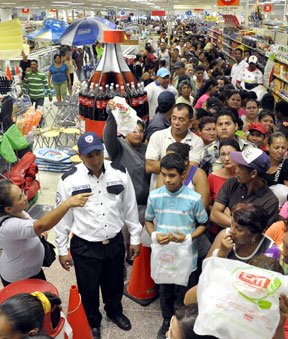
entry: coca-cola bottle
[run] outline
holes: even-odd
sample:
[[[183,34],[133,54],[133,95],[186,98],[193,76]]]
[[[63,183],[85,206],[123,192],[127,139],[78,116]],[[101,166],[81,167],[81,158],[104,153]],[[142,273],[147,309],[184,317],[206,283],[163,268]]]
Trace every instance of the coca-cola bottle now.
[[[116,96],[120,97],[118,96],[120,96],[119,85],[120,84],[116,84],[115,95]],[[124,89],[124,86],[123,87]]]
[[[84,112],[83,101],[84,98],[83,98],[87,89],[87,84],[84,82],[83,82],[80,89],[79,94],[79,114],[82,116],[84,116]]]
[[[138,108],[139,102],[138,98],[139,96],[135,88],[135,86],[133,82],[131,84],[131,93],[130,91],[131,103],[132,107],[138,114]]]
[[[86,83],[83,91],[82,94],[82,116],[85,118],[89,117],[88,116],[88,86]]]
[[[127,95],[125,91],[124,86],[121,86],[120,93],[120,95],[119,96],[126,99],[126,102],[128,102]]]
[[[149,107],[147,95],[147,91],[145,89],[144,82],[141,82],[141,88],[143,92],[144,96],[144,115],[148,115],[149,113]]]
[[[105,99],[105,95],[103,91],[103,87],[101,86],[100,85],[99,91],[96,97],[95,104],[96,102],[96,110],[93,111],[98,114],[93,117],[93,120],[100,121],[105,121],[106,119],[106,110]]]
[[[110,88],[108,94],[107,92],[108,101],[114,98],[115,94],[113,89],[113,85],[111,84]]]
[[[93,116],[94,100],[95,95],[94,88],[94,84],[92,81],[90,88],[90,89],[87,95],[87,118],[91,120],[93,120]]]
[[[139,83],[137,84],[138,90],[138,115],[140,118],[144,116],[145,114],[144,99],[145,101],[144,96],[144,92],[141,87],[141,84]]]

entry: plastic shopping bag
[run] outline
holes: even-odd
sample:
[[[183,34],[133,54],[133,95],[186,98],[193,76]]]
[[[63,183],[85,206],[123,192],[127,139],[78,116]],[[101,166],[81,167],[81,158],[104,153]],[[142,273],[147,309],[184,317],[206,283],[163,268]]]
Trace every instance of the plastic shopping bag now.
[[[125,136],[129,133],[133,132],[137,126],[137,120],[141,120],[137,115],[136,111],[129,106],[126,102],[125,98],[117,97],[117,96],[112,99],[115,103],[116,107],[112,112],[119,130],[121,134]]]
[[[151,248],[152,252],[151,257],[151,276],[156,284],[175,284],[180,285],[187,286],[188,284],[189,277],[193,269],[192,243],[191,234],[187,235],[183,243],[170,242],[166,245],[161,245],[157,242],[156,237],[157,232],[153,232],[151,237],[152,241]]]
[[[199,335],[212,335],[222,339],[265,338],[272,338],[275,332],[280,319],[279,310],[279,297],[280,293],[287,293],[288,281],[288,277],[272,271],[263,269],[243,263],[239,261],[214,257],[209,257],[203,263],[203,269],[198,285],[197,294],[199,314],[195,322],[194,331]]]

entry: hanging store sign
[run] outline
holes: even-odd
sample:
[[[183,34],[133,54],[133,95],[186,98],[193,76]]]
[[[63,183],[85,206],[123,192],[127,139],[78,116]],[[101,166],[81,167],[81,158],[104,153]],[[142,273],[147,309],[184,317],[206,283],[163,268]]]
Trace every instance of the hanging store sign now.
[[[272,4],[264,4],[263,9],[264,12],[272,12]]]
[[[238,6],[239,4],[239,0],[217,0],[217,5],[220,6]]]
[[[185,13],[187,16],[191,16],[192,14],[192,12],[190,11],[186,11]]]
[[[152,11],[152,14],[150,15],[155,16],[164,17],[166,15],[165,12],[166,11]]]
[[[22,14],[30,14],[30,9],[28,8],[22,8],[21,11]]]

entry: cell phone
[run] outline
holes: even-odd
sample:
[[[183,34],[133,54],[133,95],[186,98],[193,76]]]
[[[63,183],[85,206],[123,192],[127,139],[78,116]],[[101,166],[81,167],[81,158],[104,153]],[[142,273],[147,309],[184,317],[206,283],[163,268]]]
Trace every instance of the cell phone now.
[[[226,228],[226,234],[230,234],[230,228]]]

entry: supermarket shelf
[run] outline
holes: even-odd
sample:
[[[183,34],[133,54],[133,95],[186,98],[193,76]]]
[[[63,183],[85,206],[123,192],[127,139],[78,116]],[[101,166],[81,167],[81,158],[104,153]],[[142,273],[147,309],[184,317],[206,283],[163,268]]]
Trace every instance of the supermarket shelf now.
[[[236,62],[236,61],[229,53],[222,49],[222,52],[231,59]]]
[[[284,82],[288,83],[288,79],[286,79],[278,75],[274,74],[272,75]]]
[[[268,58],[265,53],[265,52],[258,49],[245,44],[246,43],[240,42],[242,41],[237,40],[225,35],[222,35],[226,38],[228,38],[228,39],[238,43],[246,47],[247,48],[251,49],[260,54]],[[288,60],[287,63],[288,65]],[[280,60],[281,62],[281,59]]]
[[[286,60],[280,59],[282,58],[275,57],[275,61],[276,60],[284,64],[288,65],[288,61]]]
[[[209,31],[222,35],[222,32],[214,31],[216,30],[209,29]]]
[[[224,42],[222,43],[224,47],[225,46],[228,48],[233,49],[230,45]]]
[[[270,89],[270,90],[282,99],[286,101],[288,101],[288,97],[285,96],[271,88]]]

